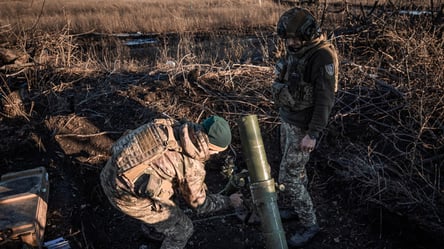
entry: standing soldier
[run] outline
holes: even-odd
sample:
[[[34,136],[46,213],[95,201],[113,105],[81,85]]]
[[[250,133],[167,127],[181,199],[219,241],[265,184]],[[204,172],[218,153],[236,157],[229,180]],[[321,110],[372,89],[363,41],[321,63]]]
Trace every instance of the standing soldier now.
[[[159,233],[163,239],[161,249],[183,249],[194,231],[192,222],[177,205],[172,198],[176,191],[180,193],[184,200],[199,213],[208,213],[232,207],[239,207],[242,203],[240,194],[234,194],[229,197],[217,194],[208,194],[206,185],[204,181],[206,172],[204,166],[211,155],[225,150],[231,142],[231,133],[230,128],[226,120],[217,116],[211,116],[199,124],[188,122],[177,122],[171,119],[157,119],[134,130],[119,139],[112,147],[112,156],[100,174],[102,188],[113,206],[122,212],[142,222],[142,229],[149,237]]]
[[[311,197],[307,190],[307,179],[305,166],[309,159],[309,155],[314,149],[320,133],[326,127],[333,104],[338,81],[338,61],[335,49],[322,33],[314,17],[308,10],[300,8],[293,8],[283,13],[277,24],[277,34],[285,40],[286,46],[285,58],[281,58],[276,64],[276,72],[277,76],[272,86],[273,99],[279,108],[279,113],[282,123],[280,127],[282,156],[279,173],[279,182],[286,186],[282,196],[288,199],[291,207],[290,214],[283,212],[286,216],[290,215],[298,216],[302,229],[290,235],[288,239],[288,245],[292,247],[303,246],[318,233],[319,229]]]

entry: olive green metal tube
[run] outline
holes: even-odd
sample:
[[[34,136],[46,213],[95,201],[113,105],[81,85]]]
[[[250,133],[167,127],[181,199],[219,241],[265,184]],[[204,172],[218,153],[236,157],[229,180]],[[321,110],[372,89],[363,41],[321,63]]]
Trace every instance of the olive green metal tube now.
[[[266,249],[286,249],[288,248],[277,204],[277,195],[275,189],[275,183],[270,174],[270,167],[268,163],[257,118],[255,115],[249,115],[242,118],[239,123],[239,127],[242,146],[250,178],[250,189],[254,204],[261,220],[261,225],[263,234],[266,241]]]

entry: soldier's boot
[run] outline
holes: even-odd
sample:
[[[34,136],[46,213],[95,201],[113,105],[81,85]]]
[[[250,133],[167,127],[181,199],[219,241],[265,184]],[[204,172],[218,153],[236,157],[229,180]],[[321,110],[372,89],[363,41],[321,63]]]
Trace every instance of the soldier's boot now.
[[[149,226],[145,224],[141,224],[141,229],[143,233],[147,239],[156,241],[160,241],[164,240],[165,236],[161,233],[156,231],[155,230],[154,228]]]
[[[320,230],[319,225],[315,224],[308,227],[306,227],[297,232],[290,237],[287,241],[288,246],[293,248],[296,247],[301,247],[307,244],[319,231]]]

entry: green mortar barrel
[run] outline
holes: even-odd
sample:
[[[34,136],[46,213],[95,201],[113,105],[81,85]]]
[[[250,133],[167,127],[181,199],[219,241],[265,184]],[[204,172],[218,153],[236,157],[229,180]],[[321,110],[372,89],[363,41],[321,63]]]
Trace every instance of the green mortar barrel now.
[[[240,136],[245,159],[248,168],[250,179],[250,189],[254,204],[261,220],[261,225],[266,244],[266,249],[286,249],[288,248],[277,204],[277,194],[275,190],[275,183],[270,173],[270,167],[267,160],[263,142],[256,114],[247,116],[242,117],[239,123]]]

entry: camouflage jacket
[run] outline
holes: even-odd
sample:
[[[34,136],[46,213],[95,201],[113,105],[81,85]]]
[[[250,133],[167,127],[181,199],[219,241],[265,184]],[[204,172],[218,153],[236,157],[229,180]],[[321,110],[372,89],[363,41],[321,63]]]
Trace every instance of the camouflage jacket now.
[[[207,187],[204,181],[206,173],[205,168],[205,163],[210,157],[208,145],[209,141],[207,135],[202,129],[200,125],[189,122],[180,123],[176,122],[171,122],[166,125],[163,125],[164,133],[160,132],[160,136],[152,136],[157,139],[162,139],[162,136],[169,133],[166,126],[170,126],[174,141],[170,140],[169,143],[176,144],[164,150],[148,157],[143,156],[143,160],[132,160],[138,163],[123,171],[115,170],[114,179],[109,179],[116,182],[116,186],[128,194],[142,198],[148,198],[160,202],[171,199],[175,192],[178,192],[191,207],[196,208],[199,213],[206,213],[221,210],[229,207],[229,197],[215,194],[207,194]],[[140,144],[135,148],[140,149],[144,143],[137,143],[136,138],[148,129],[149,125],[145,125],[131,132],[120,139],[116,143],[113,147],[113,154],[111,159],[117,168],[121,167],[116,162],[121,156],[122,150],[118,145],[123,145],[131,148],[135,147],[125,143],[135,143]],[[136,152],[132,157],[138,157]],[[153,142],[148,141],[148,144],[153,144]],[[128,176],[126,173],[132,171]]]

